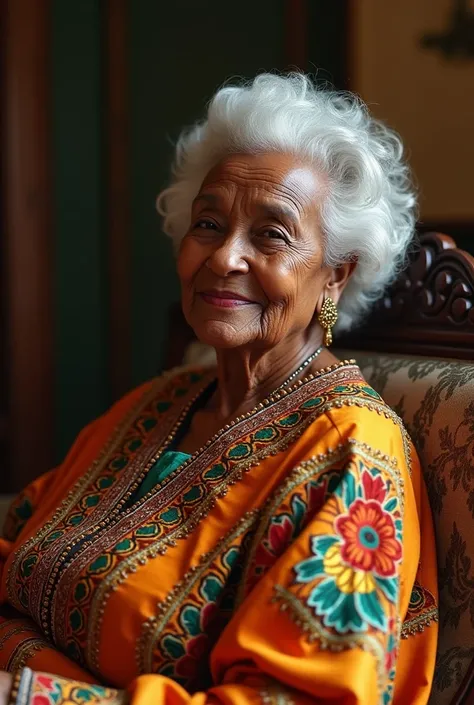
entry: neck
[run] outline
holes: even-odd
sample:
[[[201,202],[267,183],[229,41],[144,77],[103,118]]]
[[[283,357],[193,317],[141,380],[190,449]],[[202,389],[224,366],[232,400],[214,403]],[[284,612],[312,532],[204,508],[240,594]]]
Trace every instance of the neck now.
[[[288,379],[291,374],[311,355],[315,352],[321,343],[315,335],[310,338],[303,340],[294,339],[278,345],[267,351],[260,351],[241,349],[217,350],[217,368],[218,384],[216,393],[211,403],[214,413],[224,422],[249,411],[260,403]],[[311,369],[306,369],[292,381],[295,382]],[[319,359],[315,358],[314,365],[318,366]]]

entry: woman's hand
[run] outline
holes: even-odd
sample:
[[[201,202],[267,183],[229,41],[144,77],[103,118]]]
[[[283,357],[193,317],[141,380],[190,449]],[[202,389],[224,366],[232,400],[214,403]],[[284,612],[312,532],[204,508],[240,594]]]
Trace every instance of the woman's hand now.
[[[0,670],[0,705],[8,705],[9,698],[12,682],[12,675],[9,673]]]

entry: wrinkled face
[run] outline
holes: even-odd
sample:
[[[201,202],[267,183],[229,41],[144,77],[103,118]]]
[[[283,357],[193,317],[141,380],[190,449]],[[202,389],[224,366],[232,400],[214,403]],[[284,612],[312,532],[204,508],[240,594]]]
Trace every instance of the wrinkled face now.
[[[252,345],[261,348],[273,347],[289,336],[304,332],[313,322],[315,314],[320,308],[333,271],[323,264],[324,256],[319,214],[325,188],[324,177],[293,156],[271,153],[258,155],[233,155],[223,160],[208,173],[193,204],[190,227],[181,244],[178,260],[178,271],[181,282],[183,309],[187,320],[201,341],[217,348],[227,348]]]

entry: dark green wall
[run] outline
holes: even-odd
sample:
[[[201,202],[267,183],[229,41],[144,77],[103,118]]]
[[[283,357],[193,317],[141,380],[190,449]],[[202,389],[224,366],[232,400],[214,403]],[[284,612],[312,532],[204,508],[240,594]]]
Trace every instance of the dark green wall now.
[[[283,0],[242,0],[237,7],[215,0],[197,3],[192,0],[164,3],[153,0],[135,0],[129,3],[129,74],[126,78],[130,97],[131,141],[130,155],[132,312],[132,380],[135,385],[159,371],[166,347],[169,304],[179,296],[171,245],[161,231],[154,205],[157,192],[167,183],[173,143],[182,127],[197,118],[216,87],[231,75],[253,76],[259,70],[283,67]],[[52,114],[55,268],[54,290],[55,310],[55,362],[56,458],[61,459],[80,429],[112,403],[107,374],[108,346],[108,291],[106,251],[103,112],[104,4],[97,0],[82,0],[77,3],[52,0]]]
[[[178,298],[178,289],[170,243],[160,232],[159,219],[154,210],[155,197],[168,178],[173,143],[181,128],[201,115],[206,102],[221,83],[230,76],[240,75],[250,77],[262,69],[283,68],[283,0],[243,0],[234,4],[212,1],[177,0],[171,3],[162,3],[151,0],[130,3],[130,41],[132,141],[131,170],[133,267],[133,377],[135,384],[154,374],[161,364],[167,341],[168,312],[170,303]]]
[[[64,455],[78,431],[89,421],[102,412],[110,402],[107,386],[106,363],[106,289],[103,214],[102,131],[101,45],[102,41],[100,3],[95,0],[72,2],[52,0],[52,120],[54,207],[55,278],[54,282],[55,352],[56,392],[55,396],[56,456],[58,460]]]

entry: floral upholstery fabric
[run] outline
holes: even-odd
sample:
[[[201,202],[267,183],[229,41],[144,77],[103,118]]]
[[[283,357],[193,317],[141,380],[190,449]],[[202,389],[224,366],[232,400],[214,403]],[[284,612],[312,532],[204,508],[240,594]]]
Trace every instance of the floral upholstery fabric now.
[[[367,380],[383,397],[402,418],[418,450],[423,467],[433,514],[437,541],[440,600],[440,631],[436,672],[430,705],[449,705],[456,702],[456,695],[474,659],[474,363],[459,361],[367,353],[350,353],[355,357]]]

